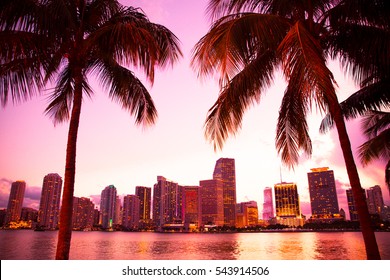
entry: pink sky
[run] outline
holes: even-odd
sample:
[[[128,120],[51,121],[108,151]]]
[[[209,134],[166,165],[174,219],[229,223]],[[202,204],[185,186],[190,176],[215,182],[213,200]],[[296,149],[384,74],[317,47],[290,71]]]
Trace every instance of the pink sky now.
[[[182,44],[183,57],[173,68],[158,72],[153,86],[147,84],[157,108],[159,117],[155,126],[145,129],[134,126],[134,119],[109,99],[105,93],[97,86],[92,100],[86,99],[83,105],[79,130],[75,196],[99,195],[104,187],[110,184],[116,185],[119,194],[133,194],[136,186],[153,187],[157,176],[161,175],[182,185],[198,185],[199,180],[211,179],[216,159],[222,157],[236,158],[237,202],[256,200],[261,208],[263,200],[263,189],[280,181],[280,160],[276,152],[274,143],[276,123],[279,107],[285,84],[280,74],[259,105],[250,109],[245,115],[242,129],[235,138],[228,139],[222,152],[214,152],[213,147],[205,140],[203,126],[208,110],[216,99],[219,91],[216,77],[200,81],[189,65],[192,47],[207,32],[210,23],[205,14],[206,0],[191,1],[169,0],[140,1],[120,1],[126,5],[141,7],[152,21],[164,25],[177,35]],[[42,113],[47,105],[49,91],[40,96],[21,104],[14,105],[10,103],[0,111],[0,207],[6,207],[2,201],[7,201],[11,182],[17,180],[25,180],[30,189],[30,197],[24,203],[32,202],[41,187],[43,178],[47,173],[64,173],[66,139],[68,123],[54,126],[52,121]],[[335,130],[323,136],[318,132],[321,116],[314,114],[309,117],[310,133],[313,143],[313,156],[309,159],[302,156],[301,163],[293,172],[281,167],[283,180],[297,183],[305,214],[310,214],[308,186],[307,173],[314,167],[328,166],[333,170],[337,181],[340,207],[346,208],[345,190],[349,183]],[[367,188],[377,184],[381,186],[385,200],[389,204],[389,195],[384,182],[384,162],[377,161],[364,168],[358,164],[362,185]],[[334,73],[339,86],[339,99],[343,100],[356,90],[353,82],[341,73],[336,62],[329,65]],[[352,145],[355,149],[364,141],[358,120],[347,123]]]

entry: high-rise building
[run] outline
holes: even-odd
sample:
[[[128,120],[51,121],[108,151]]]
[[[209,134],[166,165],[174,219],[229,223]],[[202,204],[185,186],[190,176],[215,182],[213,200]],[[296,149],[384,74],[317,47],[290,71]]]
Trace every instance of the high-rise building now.
[[[88,198],[82,197],[74,197],[73,208],[73,229],[90,229],[93,227],[94,223],[94,210],[95,206],[93,202]]]
[[[6,213],[7,212],[6,209],[0,209],[0,227],[3,227],[5,223],[5,219]]]
[[[38,216],[38,224],[40,228],[47,229],[56,229],[58,225],[59,219],[60,200],[61,194],[62,184],[62,180],[61,176],[56,173],[50,173],[44,177],[42,189],[39,209]]]
[[[245,202],[237,203],[236,207],[237,217],[237,227],[247,227],[256,226],[258,223],[258,209],[257,202],[255,201],[247,201],[249,202]]]
[[[291,226],[302,226],[304,222],[301,214],[299,198],[297,187],[296,183],[286,183],[282,182],[274,185],[275,198],[276,216],[276,221],[280,224]]]
[[[223,189],[224,214],[224,224],[230,226],[235,226],[236,220],[236,189],[235,166],[235,160],[228,158],[219,158],[216,163],[213,175],[213,179],[222,181]]]
[[[24,221],[28,222],[31,221],[33,223],[37,222],[38,216],[38,210],[32,208],[26,207],[22,207],[21,216],[21,220]]]
[[[121,200],[118,195],[116,196],[115,211],[113,223],[115,225],[121,225],[122,223],[122,207]]]
[[[270,219],[274,217],[273,197],[272,192],[272,188],[268,187],[267,186],[264,190],[264,194],[263,213],[263,220],[267,221]]]
[[[21,215],[22,207],[23,203],[26,184],[24,181],[17,181],[12,183],[11,188],[10,196],[9,197],[7,210],[5,219],[5,223],[6,225],[11,222],[19,222]]]
[[[200,187],[198,186],[183,186],[182,189],[182,198],[183,196],[182,203],[183,204],[182,211],[182,215],[183,221],[186,227],[190,224],[194,224],[196,228],[197,227],[201,226],[201,218]]]
[[[140,200],[138,196],[136,195],[125,195],[123,199],[123,208],[122,223],[122,227],[127,230],[135,230],[139,228],[140,216]]]
[[[139,197],[140,201],[140,211],[139,209],[140,218],[139,218],[141,223],[147,223],[150,221],[151,217],[151,188],[142,186],[137,186],[135,190],[135,194]]]
[[[202,221],[202,225],[209,225],[224,226],[224,219],[223,196],[223,184],[221,180],[203,180],[198,184],[200,184],[201,202],[201,209],[202,215],[201,219]]]
[[[100,223],[100,212],[96,207],[93,212],[93,225],[94,227],[99,225]]]
[[[157,176],[157,182],[154,186],[153,195],[153,219],[156,227],[160,228],[166,224],[176,223],[177,222],[182,221],[182,187],[175,182],[167,180],[164,176]]]
[[[352,221],[359,221],[359,217],[357,209],[353,195],[352,189],[351,188],[346,190],[347,201],[348,203],[348,208],[351,222]],[[363,189],[361,189],[363,194],[364,194],[365,197],[365,190]]]
[[[381,188],[378,184],[366,190],[367,198],[367,204],[369,213],[373,215],[377,215],[382,216],[382,211],[384,207],[384,202],[382,193]]]
[[[116,219],[117,190],[116,190],[115,186],[111,185],[108,185],[101,193],[100,211],[101,217],[101,224],[103,229],[107,229],[109,230],[113,228],[115,222],[114,219]]]
[[[311,219],[315,221],[319,221],[324,222],[332,221],[336,219],[340,219],[340,216],[334,174],[334,172],[327,167],[321,168],[313,168],[308,174],[308,179],[310,199],[311,205],[312,215]]]

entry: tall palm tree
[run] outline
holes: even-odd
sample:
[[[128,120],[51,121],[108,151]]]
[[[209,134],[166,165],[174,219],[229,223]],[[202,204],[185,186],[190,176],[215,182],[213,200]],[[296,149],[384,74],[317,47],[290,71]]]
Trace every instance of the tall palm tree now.
[[[390,54],[387,59],[374,62],[378,69],[377,73],[365,80],[360,84],[361,88],[342,102],[340,104],[343,115],[346,120],[363,116],[363,124],[364,134],[370,139],[359,147],[359,153],[360,159],[363,165],[368,165],[374,158],[383,158],[385,161],[390,158],[389,146],[390,141],[388,129],[390,128],[390,124],[388,114],[390,114],[380,110],[390,109]],[[331,114],[327,114],[321,124],[320,131],[324,133],[328,131],[334,124]],[[390,160],[385,167],[385,180],[390,193]]]
[[[130,65],[143,70],[149,81],[153,83],[156,66],[164,67],[175,62],[181,55],[178,38],[162,25],[152,23],[140,9],[122,6],[117,0],[4,0],[0,5],[0,60],[0,91],[1,101],[4,106],[10,97],[15,101],[23,100],[38,93],[49,82],[55,84],[46,113],[57,122],[69,121],[69,128],[66,153],[66,164],[56,259],[68,259],[71,241],[73,200],[76,165],[76,147],[81,107],[85,97],[92,97],[93,92],[88,80],[88,76],[95,75],[112,100],[117,102],[134,117],[137,125],[153,125],[157,116],[157,112],[149,92],[132,71],[125,67]]]
[[[381,259],[363,193],[340,106],[336,94],[336,82],[326,63],[330,59],[340,59],[346,72],[350,72],[357,82],[375,73],[374,61],[386,57],[389,45],[384,36],[388,37],[388,17],[389,7],[386,1],[350,0],[301,0],[297,1],[281,0],[209,0],[208,12],[214,22],[207,34],[196,44],[193,55],[192,66],[202,76],[218,74],[221,88],[218,99],[210,109],[205,124],[205,135],[213,144],[216,149],[221,149],[225,140],[240,129],[244,112],[248,107],[259,102],[266,89],[272,82],[277,69],[281,68],[288,83],[280,106],[276,135],[276,147],[283,161],[291,167],[298,163],[300,149],[310,155],[312,150],[306,119],[307,114],[315,107],[320,111],[331,115],[336,125],[348,175],[359,214],[361,227],[368,259]],[[369,55],[360,52],[359,43],[371,51]],[[362,59],[366,55],[375,60]]]

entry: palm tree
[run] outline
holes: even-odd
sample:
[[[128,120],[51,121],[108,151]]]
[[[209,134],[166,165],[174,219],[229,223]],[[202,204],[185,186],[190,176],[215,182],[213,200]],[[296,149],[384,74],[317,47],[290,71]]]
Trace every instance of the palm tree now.
[[[205,135],[213,144],[215,149],[221,149],[225,140],[240,129],[244,112],[250,106],[259,102],[266,89],[272,82],[277,69],[281,68],[288,83],[280,106],[276,135],[276,147],[284,163],[291,167],[298,163],[300,149],[310,155],[312,150],[306,119],[307,114],[315,107],[320,111],[331,115],[336,125],[348,175],[359,214],[361,227],[368,259],[381,259],[363,193],[340,106],[336,94],[336,82],[326,63],[328,59],[340,59],[346,72],[350,72],[357,82],[372,75],[377,69],[373,66],[376,61],[383,58],[388,59],[389,42],[384,38],[388,38],[388,5],[386,1],[350,0],[302,0],[298,1],[280,0],[209,0],[208,12],[214,22],[207,34],[196,44],[193,55],[192,66],[202,77],[218,73],[221,89],[218,99],[210,109],[205,124]],[[369,55],[361,53],[360,44],[371,51]]]
[[[388,129],[390,128],[390,121],[387,113],[379,110],[390,109],[390,66],[389,59],[383,59],[375,63],[379,71],[361,83],[361,88],[356,92],[340,103],[340,105],[344,118],[347,120],[363,116],[363,122],[364,134],[370,139],[359,147],[359,153],[360,159],[363,165],[368,165],[374,158],[382,158],[386,161],[390,156],[390,150],[389,146],[390,141]],[[334,124],[331,114],[327,114],[321,124],[320,131],[324,133],[328,131]],[[390,160],[385,167],[385,179],[387,186],[390,192]]]
[[[88,80],[88,76],[95,75],[112,100],[117,102],[134,117],[137,125],[152,125],[156,120],[157,112],[149,92],[132,71],[125,67],[131,65],[138,69],[142,69],[149,81],[153,83],[156,66],[164,67],[175,62],[181,55],[178,38],[165,27],[151,22],[140,9],[122,6],[117,0],[5,0],[0,5],[0,56],[0,87],[1,101],[4,106],[10,97],[17,102],[39,93],[49,82],[55,85],[46,112],[56,122],[69,121],[64,184],[56,259],[68,259],[71,241],[73,200],[76,164],[76,146],[80,115],[83,100],[87,97],[92,97],[93,92]]]

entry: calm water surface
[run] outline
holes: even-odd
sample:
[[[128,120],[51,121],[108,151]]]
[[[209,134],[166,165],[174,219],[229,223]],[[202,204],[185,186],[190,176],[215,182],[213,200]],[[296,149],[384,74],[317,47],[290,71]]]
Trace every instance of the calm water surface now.
[[[314,232],[307,232],[293,233],[289,232],[277,233],[242,233],[208,234],[135,232],[73,232],[71,248],[70,259],[81,260],[133,260],[152,259],[165,260],[176,259],[199,260],[205,259],[228,260],[255,260],[259,259],[274,260],[304,260],[323,259],[330,260],[341,259],[346,260],[366,259],[361,233],[355,232],[318,233]],[[58,231],[38,232],[28,230],[0,230],[0,259],[36,259],[54,259]],[[376,236],[382,259],[390,260],[390,232],[377,232]]]

